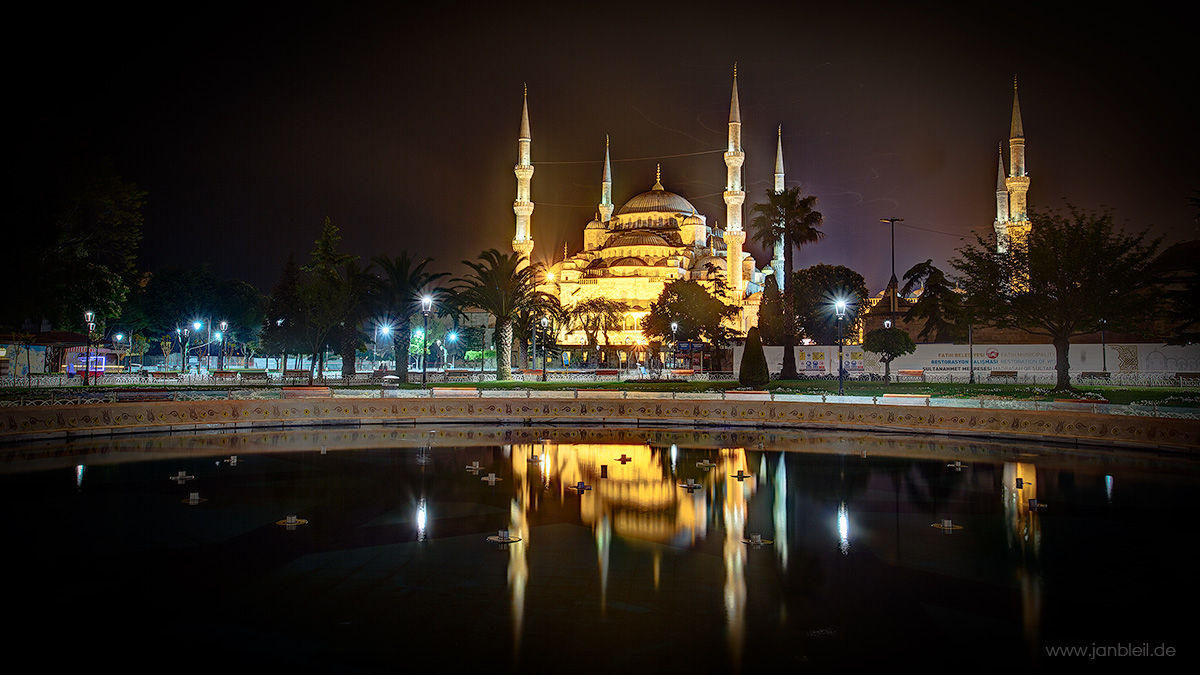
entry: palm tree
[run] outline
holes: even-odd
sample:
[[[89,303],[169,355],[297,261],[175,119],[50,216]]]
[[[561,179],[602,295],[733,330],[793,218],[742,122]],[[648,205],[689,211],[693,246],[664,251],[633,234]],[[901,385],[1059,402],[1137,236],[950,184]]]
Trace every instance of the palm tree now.
[[[371,260],[382,272],[377,289],[379,307],[397,321],[393,343],[397,373],[402,383],[408,383],[408,357],[411,334],[411,320],[420,313],[421,296],[431,291],[430,286],[433,282],[449,274],[444,272],[434,273],[425,270],[432,261],[430,257],[419,261],[411,258],[405,250],[398,257],[376,256]],[[439,289],[431,292],[440,294],[445,293]],[[440,301],[439,306],[446,305]]]
[[[462,261],[474,271],[466,277],[455,279],[455,301],[460,309],[473,308],[485,311],[495,318],[494,340],[497,360],[497,380],[511,380],[511,352],[515,322],[523,312],[557,312],[557,298],[536,289],[542,271],[540,265],[529,265],[520,253],[503,254],[493,248],[480,254],[478,262]]]
[[[784,340],[784,357],[780,379],[794,379],[798,377],[794,352],[796,335],[793,273],[794,249],[809,244],[818,242],[825,234],[819,228],[823,222],[823,214],[814,210],[817,200],[816,196],[803,196],[800,186],[777,192],[773,190],[766,190],[767,202],[757,204],[752,208],[755,215],[750,224],[751,236],[753,240],[770,249],[781,237],[784,243]]]

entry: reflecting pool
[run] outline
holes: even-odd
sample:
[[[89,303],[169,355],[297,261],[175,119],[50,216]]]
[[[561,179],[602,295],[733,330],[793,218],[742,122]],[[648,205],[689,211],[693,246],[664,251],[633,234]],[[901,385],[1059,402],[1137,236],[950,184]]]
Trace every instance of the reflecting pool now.
[[[1019,667],[1035,671],[1076,665],[1182,671],[1197,665],[1191,635],[1197,590],[1188,549],[1196,524],[1197,462],[1172,456],[896,435],[700,430],[421,427],[229,433],[0,448],[0,503],[3,507],[11,645],[57,667],[120,664],[134,671],[257,667],[294,672],[375,672],[462,668],[530,672],[858,672],[865,668]]]

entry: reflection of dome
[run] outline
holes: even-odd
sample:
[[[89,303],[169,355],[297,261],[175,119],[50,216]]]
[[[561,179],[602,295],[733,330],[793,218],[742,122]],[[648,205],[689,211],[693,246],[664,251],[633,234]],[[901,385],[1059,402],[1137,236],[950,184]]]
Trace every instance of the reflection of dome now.
[[[606,247],[639,246],[669,246],[668,242],[658,235],[648,231],[642,230],[624,233],[617,235],[606,244]]]
[[[650,191],[638,195],[629,200],[619,211],[618,215],[649,212],[663,212],[691,214],[695,212],[695,207],[684,198],[674,193],[662,189],[661,184],[656,183],[655,188]]]

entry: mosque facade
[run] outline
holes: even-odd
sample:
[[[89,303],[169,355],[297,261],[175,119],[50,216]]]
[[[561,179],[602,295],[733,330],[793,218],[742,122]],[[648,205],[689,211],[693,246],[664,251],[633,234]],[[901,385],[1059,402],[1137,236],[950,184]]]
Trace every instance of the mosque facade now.
[[[742,334],[756,323],[765,277],[782,271],[783,243],[774,246],[775,261],[760,270],[743,247],[746,240],[743,215],[745,196],[741,174],[746,155],[742,149],[740,109],[735,71],[730,108],[727,148],[723,154],[726,172],[724,227],[712,222],[686,198],[665,188],[660,168],[651,187],[618,208],[612,201],[612,173],[607,141],[596,217],[583,226],[583,249],[549,266],[541,288],[557,297],[567,310],[597,297],[627,304],[628,308],[620,329],[608,333],[610,345],[637,345],[645,342],[639,324],[669,282],[690,279],[704,283],[711,291],[725,287],[724,301],[740,308],[733,327]],[[517,180],[513,250],[528,258],[534,250],[532,219],[535,206],[530,197],[533,173],[527,95],[523,105],[515,173]],[[560,337],[560,345],[585,345],[584,331],[576,330]],[[781,143],[777,145],[775,177],[776,189],[782,189],[783,177]]]

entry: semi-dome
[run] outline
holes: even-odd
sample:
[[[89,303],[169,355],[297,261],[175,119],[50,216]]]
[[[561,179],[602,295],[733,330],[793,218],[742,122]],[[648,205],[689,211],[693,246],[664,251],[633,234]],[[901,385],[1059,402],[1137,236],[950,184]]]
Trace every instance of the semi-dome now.
[[[644,230],[638,230],[629,232],[621,233],[613,237],[605,246],[609,248],[633,246],[671,246],[664,238],[654,233]]]

